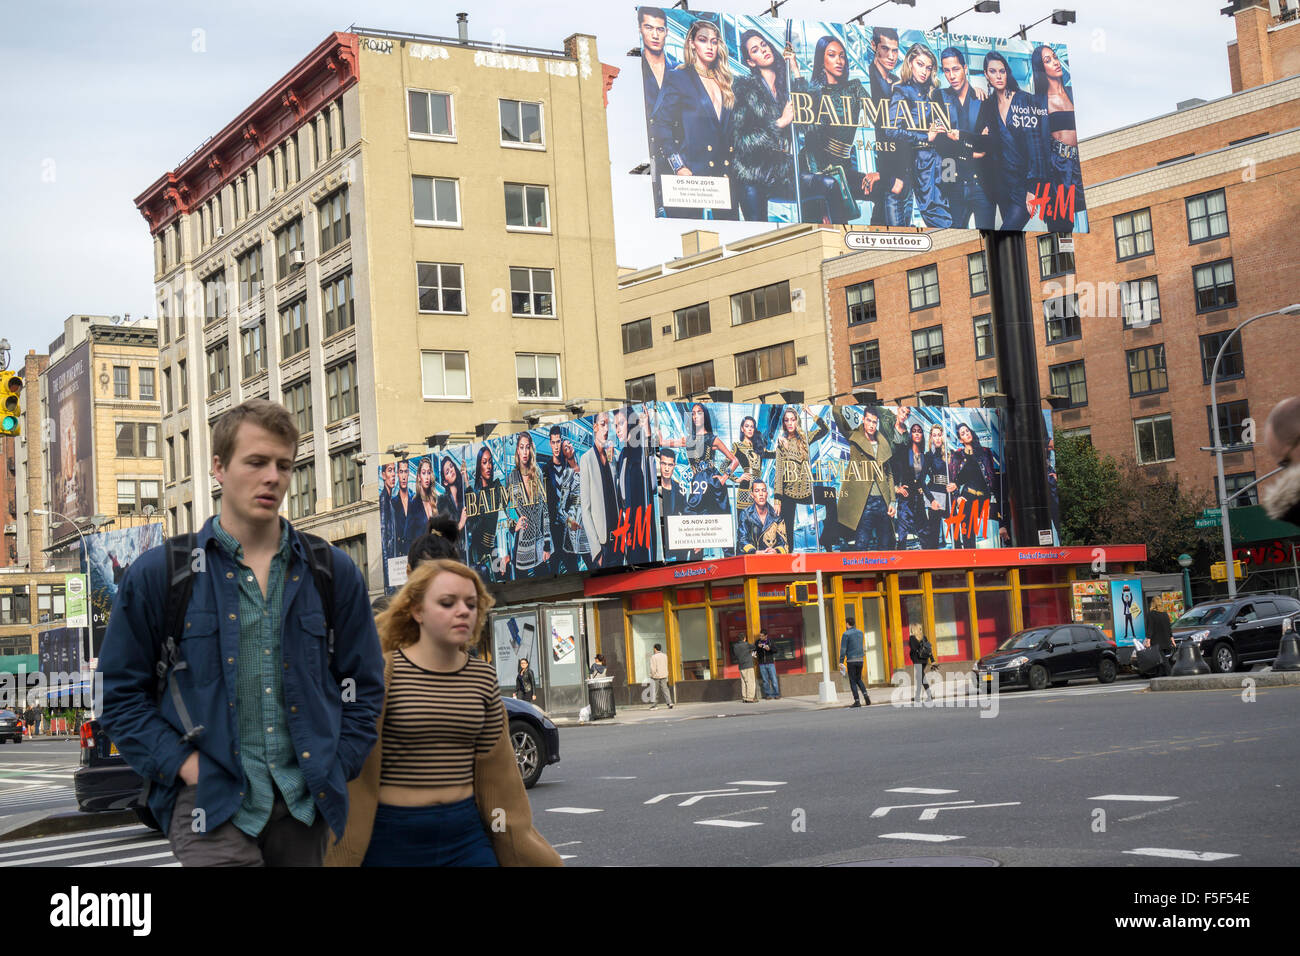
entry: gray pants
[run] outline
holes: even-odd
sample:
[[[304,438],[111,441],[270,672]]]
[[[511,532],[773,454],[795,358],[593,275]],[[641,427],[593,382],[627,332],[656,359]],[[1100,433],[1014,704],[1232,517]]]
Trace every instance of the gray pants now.
[[[926,673],[927,664],[913,664],[915,675],[915,701],[920,702],[922,698],[922,689],[929,699],[933,699],[933,695],[929,688]]]
[[[672,706],[674,702],[671,691],[671,687],[667,678],[652,678],[651,680],[653,691],[653,696],[652,703],[658,703],[661,696],[665,702]]]
[[[228,820],[208,833],[196,832],[195,827],[202,818],[194,815],[197,785],[188,785],[181,789],[174,808],[168,834],[172,852],[183,866],[287,866],[318,867],[322,865],[331,831],[318,808],[313,825],[304,825],[292,816],[280,795],[276,794],[270,818],[257,838],[249,836]]]

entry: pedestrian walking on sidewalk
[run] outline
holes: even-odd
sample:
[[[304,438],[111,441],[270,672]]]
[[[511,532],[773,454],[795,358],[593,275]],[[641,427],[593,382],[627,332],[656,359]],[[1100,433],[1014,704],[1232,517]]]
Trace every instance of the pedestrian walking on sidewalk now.
[[[928,638],[924,635],[922,625],[915,623],[910,626],[909,651],[915,674],[915,702],[920,703],[923,688],[928,699],[933,700],[933,695],[929,688],[926,676],[926,671],[933,659],[933,651]]]
[[[846,666],[846,674],[854,700],[851,706],[855,708],[870,704],[869,696],[861,675],[865,658],[864,648],[865,644],[865,634],[855,626],[854,614],[852,610],[846,610],[846,629],[841,637],[840,664]],[[863,702],[859,703],[859,688]]]
[[[753,647],[746,637],[742,636],[732,643],[732,652],[738,666],[741,684],[742,702],[756,702],[756,686]]]
[[[657,709],[659,699],[661,695],[671,710],[674,705],[669,681],[668,658],[659,644],[654,644],[654,650],[650,662],[650,676],[653,692],[651,709]]]
[[[516,690],[512,696],[517,699],[532,703],[536,703],[535,681],[527,659],[522,657],[518,662],[518,672],[516,680]]]
[[[762,691],[765,699],[780,699],[780,693],[775,664],[775,652],[769,635],[766,629],[760,629],[755,648],[762,685]]]

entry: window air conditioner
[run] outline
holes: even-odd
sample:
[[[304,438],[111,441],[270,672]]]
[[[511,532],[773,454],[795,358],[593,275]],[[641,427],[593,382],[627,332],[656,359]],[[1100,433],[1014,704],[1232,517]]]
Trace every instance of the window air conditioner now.
[[[304,264],[305,260],[304,250],[294,250],[291,255],[291,262],[293,265],[300,266]]]

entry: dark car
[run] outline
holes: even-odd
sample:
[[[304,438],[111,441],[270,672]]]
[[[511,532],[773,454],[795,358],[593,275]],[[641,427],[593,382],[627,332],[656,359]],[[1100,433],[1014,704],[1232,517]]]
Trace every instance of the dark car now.
[[[1172,624],[1175,644],[1191,641],[1196,644],[1212,670],[1219,673],[1231,672],[1244,665],[1273,662],[1277,655],[1285,621],[1300,615],[1300,602],[1287,596],[1272,594],[1238,595],[1235,599],[1210,602],[1194,606]]]
[[[995,652],[984,656],[977,662],[976,673],[981,686],[991,686],[996,679],[997,687],[1026,686],[1035,691],[1049,686],[1063,686],[1073,679],[1097,678],[1102,684],[1114,681],[1118,671],[1116,645],[1095,625],[1072,623],[1031,628],[1021,631],[1005,640]]]
[[[80,811],[91,812],[131,809],[146,826],[158,829],[153,815],[141,800],[142,779],[126,762],[100,727],[98,720],[91,720],[81,725],[80,767],[73,773],[73,789]],[[531,788],[537,781],[545,767],[560,760],[558,728],[544,713],[531,704],[511,698],[504,698],[512,743],[525,786]]]
[[[0,743],[11,742],[18,744],[23,741],[24,731],[24,725],[22,720],[13,710],[0,710]]]

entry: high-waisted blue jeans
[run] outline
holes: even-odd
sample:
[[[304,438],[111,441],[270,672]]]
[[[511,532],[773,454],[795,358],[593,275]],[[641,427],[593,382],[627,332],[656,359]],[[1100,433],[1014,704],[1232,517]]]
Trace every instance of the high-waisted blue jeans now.
[[[362,867],[494,867],[498,865],[490,840],[473,797],[456,803],[418,807],[409,807],[378,804],[372,837]]]

